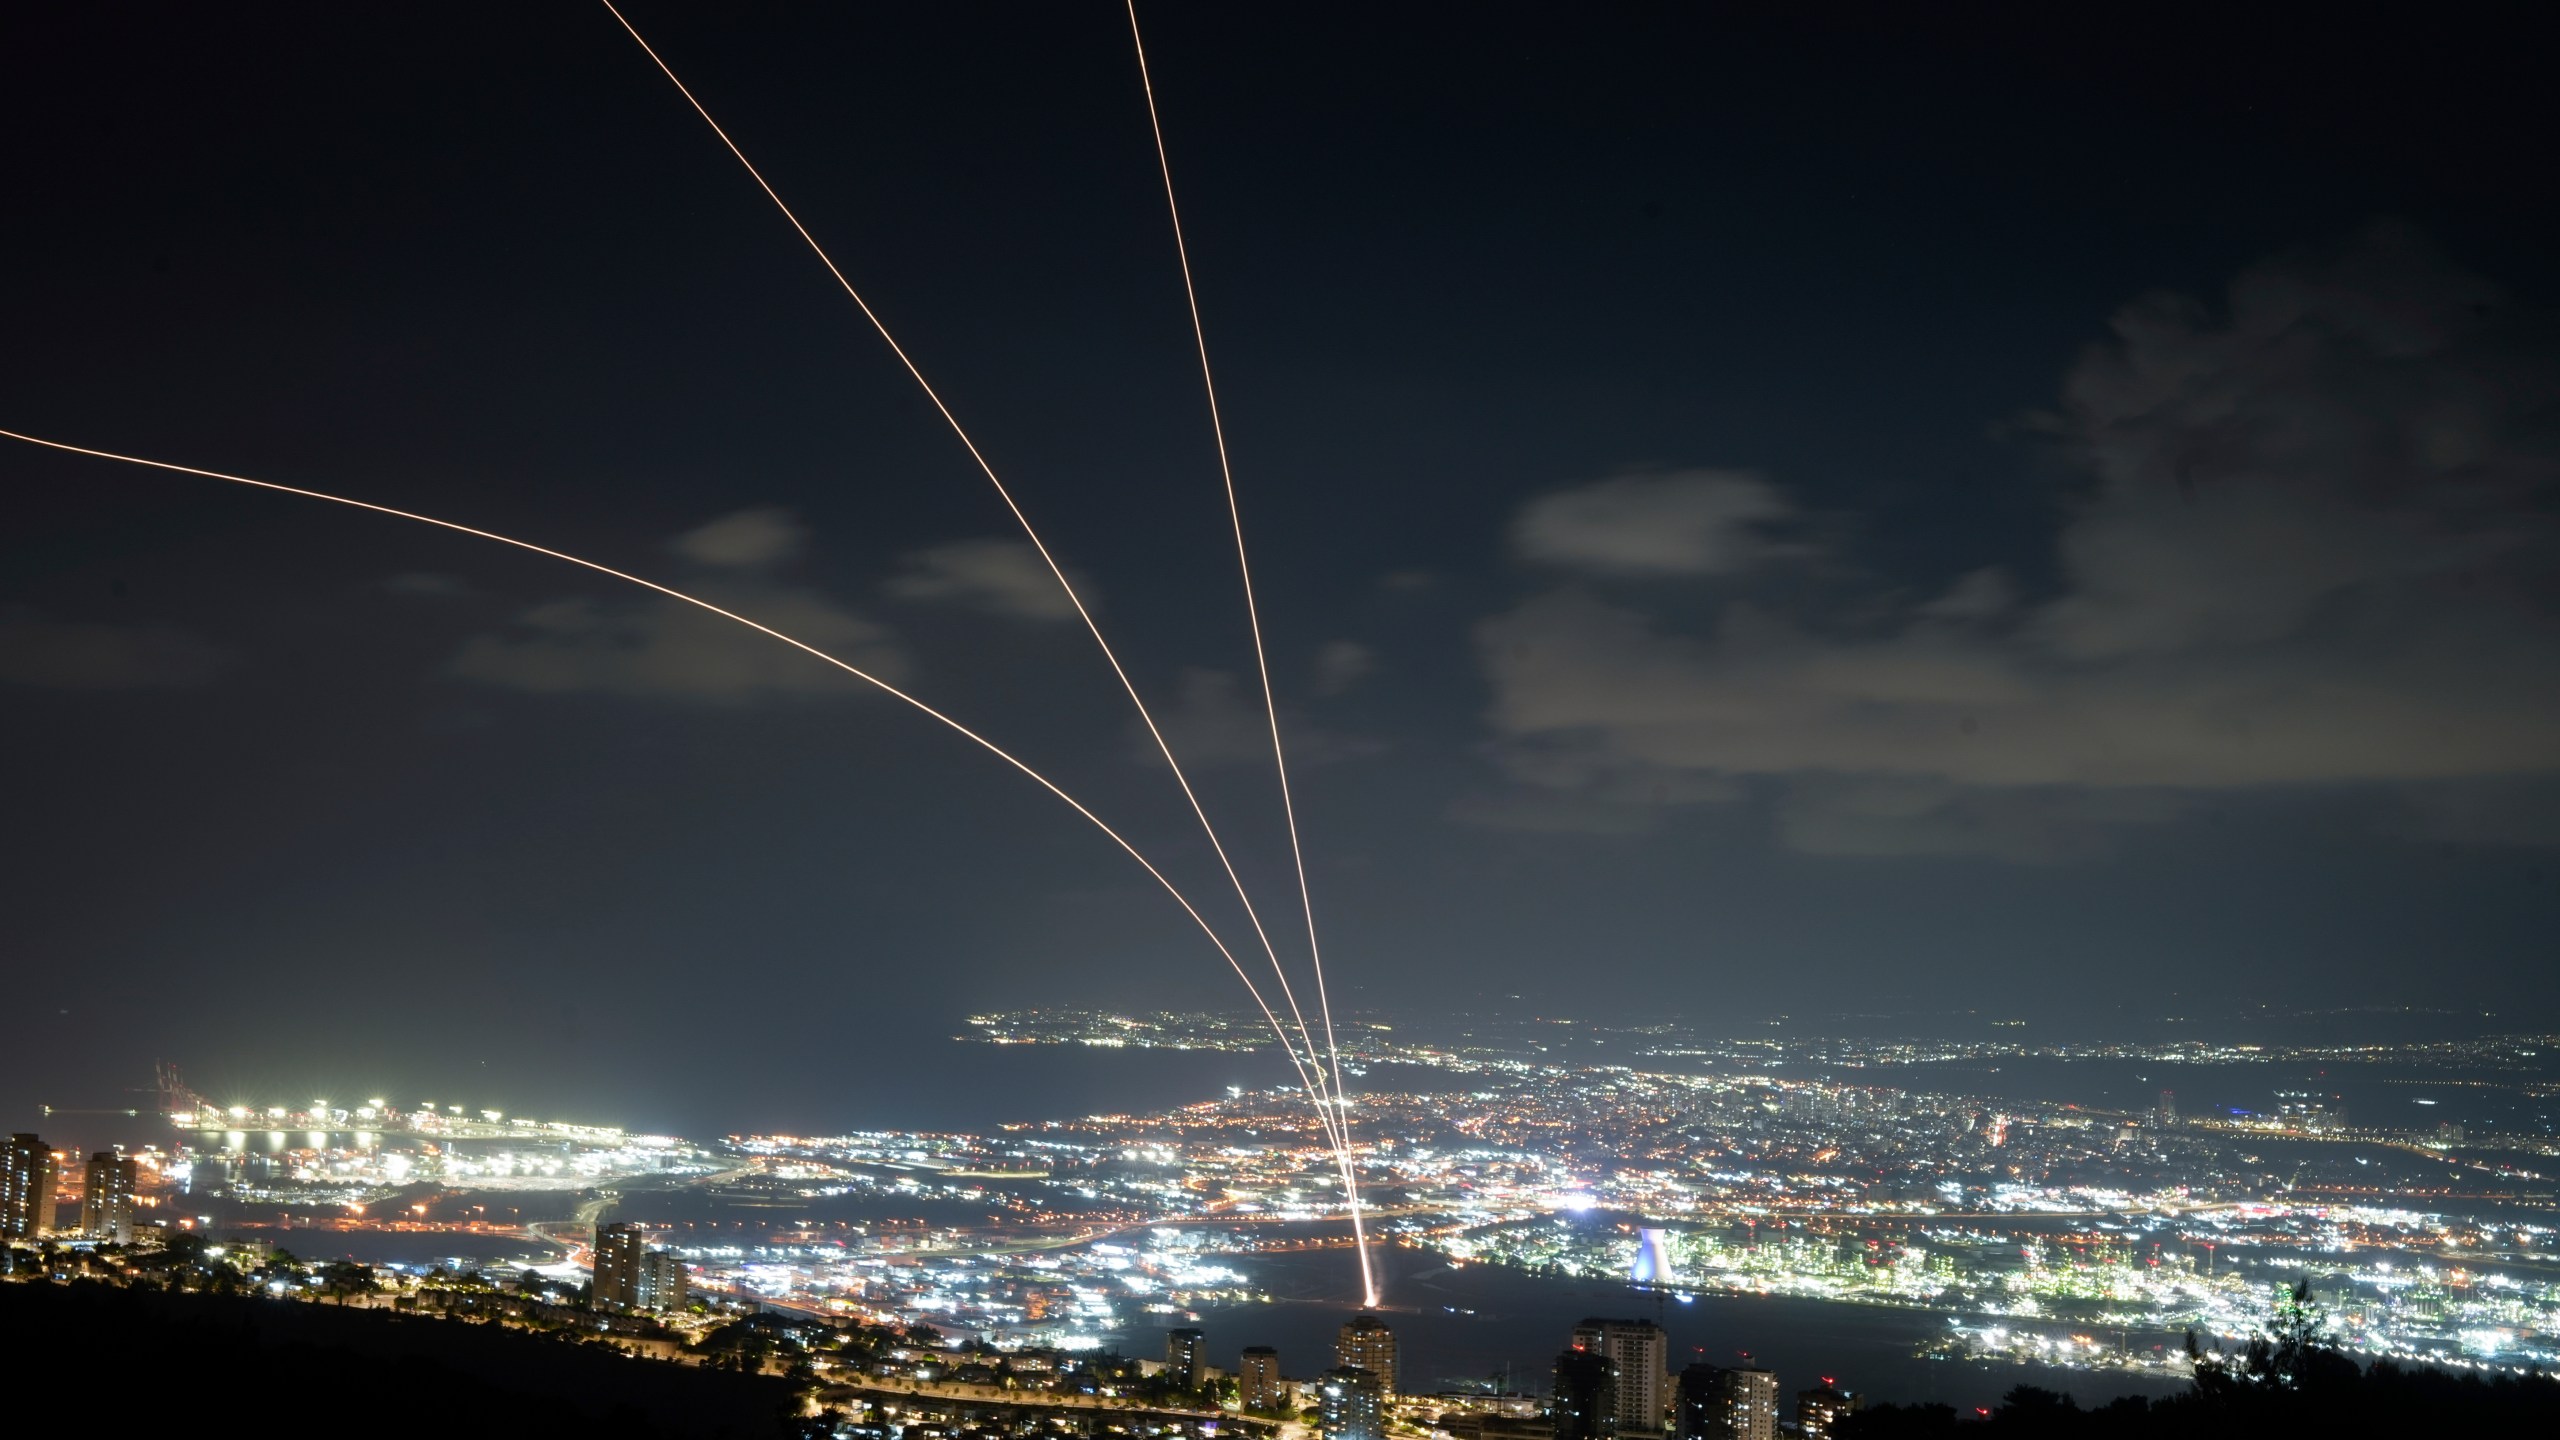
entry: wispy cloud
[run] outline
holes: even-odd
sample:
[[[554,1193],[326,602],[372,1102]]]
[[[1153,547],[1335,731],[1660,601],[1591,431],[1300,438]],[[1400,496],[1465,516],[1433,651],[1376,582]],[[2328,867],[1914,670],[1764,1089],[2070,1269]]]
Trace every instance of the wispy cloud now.
[[[1378,658],[1374,649],[1361,643],[1346,639],[1329,642],[1318,651],[1314,667],[1316,693],[1321,696],[1334,696],[1344,693],[1378,670]]]
[[[1076,613],[1064,589],[1029,543],[981,537],[914,551],[903,558],[903,570],[883,586],[888,595],[906,601],[954,604],[988,613],[1042,621],[1072,619]],[[1086,579],[1074,575],[1077,591],[1089,607],[1096,604],[1095,593]]]
[[[1777,541],[1771,528],[1795,517],[1794,507],[1774,485],[1755,473],[1727,470],[1688,470],[1675,472],[1621,476],[1541,496],[1522,508],[1511,529],[1514,546],[1524,558],[1557,567],[1617,576],[1696,576],[1734,573],[1797,548]]]
[[[837,693],[866,689],[861,681],[798,650],[689,604],[661,596],[625,598],[579,598],[551,601],[520,613],[505,631],[469,639],[449,667],[457,678],[535,694],[585,693],[732,702],[768,695]],[[669,547],[701,573],[684,585],[689,591],[845,660],[892,684],[901,682],[909,664],[892,630],[809,589],[782,585],[765,572],[800,554],[807,531],[778,507],[758,507],[723,517],[674,538]]]
[[[1273,756],[1268,717],[1257,686],[1250,689],[1236,673],[1202,668],[1185,668],[1173,703],[1153,707],[1166,739],[1186,769],[1246,764],[1270,764]],[[1291,769],[1320,767],[1379,755],[1388,747],[1380,740],[1325,729],[1285,711],[1280,720]],[[1134,722],[1129,733],[1132,752],[1143,762],[1161,763],[1154,741]]]
[[[800,554],[809,533],[789,510],[776,506],[758,506],[737,511],[679,535],[669,542],[669,549],[697,566],[725,569],[768,570]]]

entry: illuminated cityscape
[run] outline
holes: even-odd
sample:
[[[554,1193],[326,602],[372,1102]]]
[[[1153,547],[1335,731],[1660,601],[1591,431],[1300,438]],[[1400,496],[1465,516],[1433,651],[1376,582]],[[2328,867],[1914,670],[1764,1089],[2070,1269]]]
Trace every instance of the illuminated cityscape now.
[[[1362,1440],[1408,1425],[1483,1440],[1548,1404],[1532,1384],[1467,1388],[1406,1373],[1413,1325],[1464,1324],[1459,1304],[1419,1321],[1414,1303],[1472,1272],[1572,1295],[1615,1292],[1619,1317],[1554,1318],[1556,1433],[1642,1437],[1714,1421],[1714,1434],[1768,1434],[1778,1420],[1819,1435],[1874,1391],[1866,1377],[1682,1361],[1684,1331],[1712,1308],[1728,1332],[1774,1301],[1898,1317],[1904,1363],[2167,1384],[2189,1376],[2188,1334],[2210,1349],[2257,1334],[2306,1282],[2347,1353],[2495,1374],[2560,1366],[2560,1289],[2548,1272],[2560,1242],[2549,1036],[2289,1054],[2263,1047],[2055,1047],[2147,1069],[2127,1108],[1938,1089],[1970,1060],[2031,1057],[2032,1047],[1718,1041],[1665,1030],[1534,1018],[1448,1023],[1395,1017],[1355,1025],[1360,1180],[1389,1283],[1385,1310],[1343,1314],[1323,1355],[1219,1341],[1313,1274],[1338,1286],[1357,1272],[1323,1133],[1289,1089],[1244,1090],[1152,1112],[1009,1124],[991,1131],[732,1136],[698,1141],[429,1105],[230,1106],[171,1090],[161,1140],[71,1166],[20,1138],[10,1162],[76,1223],[15,1254],[13,1274],[153,1274],[157,1255],[216,1257],[270,1292],[328,1295],[332,1271],[265,1258],[345,1254],[368,1269],[360,1303],[571,1322],[643,1354],[685,1358],[748,1315],[783,1317],[821,1393],[922,1407],[990,1394],[1299,1423]],[[971,1032],[1015,1044],[1083,1045],[1096,1032],[1176,1048],[1225,1033],[1227,1016],[990,1016]],[[2263,1108],[2176,1117],[2149,1095],[2163,1072],[2202,1093],[2256,1069]],[[2394,1128],[2281,1079],[2308,1064],[2349,1087],[2403,1089],[2414,1123]],[[2425,1113],[2463,1095],[2515,1095],[2532,1128],[2457,1133]]]
[[[2560,1434],[2560,214],[2545,145],[2548,47],[2526,8],[2191,16],[1921,7],[727,6],[220,6],[22,6],[0,33],[0,125],[17,138],[0,241],[0,704],[10,768],[0,1080],[0,1306],[12,1435],[251,1427],[396,1440],[2188,1440]]]

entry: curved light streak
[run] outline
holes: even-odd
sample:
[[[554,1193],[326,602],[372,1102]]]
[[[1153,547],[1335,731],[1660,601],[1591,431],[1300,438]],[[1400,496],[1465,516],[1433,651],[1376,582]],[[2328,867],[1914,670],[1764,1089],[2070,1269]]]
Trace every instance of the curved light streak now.
[[[1323,1110],[1319,1061],[1315,1077],[1301,1060],[1277,1014],[1226,944],[1186,896],[1129,840],[1056,783],[978,732],[906,691],[802,640],[699,597],[592,560],[493,531],[344,496],[229,473],[101,450],[0,429],[0,437],[63,452],[228,482],[332,503],[412,521],[528,551],[624,581],[691,605],[771,637],[839,669],[900,700],[997,757],[1066,804],[1130,856],[1176,901],[1234,970],[1288,1054],[1312,1103]]]
[[[599,0],[745,170],[862,313],[948,425],[995,490],[1065,594],[1119,680],[1190,805],[1229,880],[1270,963],[1310,1054],[1315,1045],[1274,945],[1222,841],[1152,713],[1072,582],[972,437],[885,324],[802,221],[689,88],[611,0]],[[1339,1106],[1319,1104],[1319,1118],[1338,1154],[1347,1150],[1339,1129]],[[1319,1083],[1330,1096],[1330,1084],[1319,1066]]]
[[[1180,216],[1164,133],[1156,102],[1135,0],[1125,2],[1176,246],[1234,539],[1275,764],[1303,912],[1331,1076],[1331,1092],[1342,1109],[1338,1121],[1342,1142],[1339,1157],[1369,1306],[1380,1301],[1367,1250],[1356,1177],[1349,1150],[1350,1119],[1323,968],[1304,853],[1297,821],[1271,676],[1240,514],[1240,507],[1195,284]]]

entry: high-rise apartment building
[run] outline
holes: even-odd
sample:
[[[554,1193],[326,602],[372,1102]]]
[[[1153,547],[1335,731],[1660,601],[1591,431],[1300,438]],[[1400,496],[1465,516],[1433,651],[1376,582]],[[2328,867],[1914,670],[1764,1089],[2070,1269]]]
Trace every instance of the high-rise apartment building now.
[[[1723,1375],[1728,1440],[1774,1440],[1777,1431],[1779,1389],[1776,1374],[1756,1368],[1727,1369]]]
[[[54,1228],[56,1167],[52,1151],[33,1133],[12,1134],[5,1149],[0,1151],[0,1239],[33,1239]]]
[[[1797,1432],[1806,1440],[1830,1440],[1842,1419],[1862,1408],[1863,1396],[1837,1389],[1827,1379],[1822,1386],[1797,1392]]]
[[[1268,1346],[1254,1346],[1243,1349],[1239,1373],[1239,1400],[1245,1408],[1253,1410],[1273,1410],[1281,1408],[1285,1402],[1285,1390],[1279,1368],[1276,1349]]]
[[[689,1273],[679,1257],[664,1249],[649,1250],[643,1258],[639,1299],[636,1309],[660,1312],[680,1310],[687,1304],[690,1291]]]
[[[1664,1331],[1652,1321],[1593,1318],[1582,1320],[1573,1330],[1573,1347],[1602,1355],[1616,1367],[1615,1424],[1620,1434],[1658,1435],[1664,1430],[1670,1407],[1667,1368],[1668,1348]]]
[[[1165,1361],[1168,1374],[1187,1387],[1197,1387],[1201,1382],[1204,1368],[1202,1355],[1204,1339],[1202,1331],[1196,1328],[1178,1328],[1168,1330],[1166,1336]]]
[[[1752,1368],[1727,1369],[1701,1363],[1686,1367],[1678,1379],[1674,1431],[1677,1440],[1774,1440],[1777,1430],[1778,1394],[1777,1379],[1773,1372]]]
[[[2174,1090],[2164,1088],[2159,1093],[2156,1114],[2157,1123],[2165,1128],[2177,1126],[2179,1117]]]
[[[592,1303],[599,1308],[610,1305],[627,1307],[636,1304],[640,1271],[646,1248],[646,1233],[640,1226],[625,1221],[599,1226],[593,1250],[593,1280]]]
[[[1326,1373],[1317,1384],[1320,1440],[1386,1440],[1386,1385],[1378,1373],[1362,1366],[1344,1365]]]
[[[652,1250],[646,1247],[646,1232],[641,1226],[625,1221],[600,1226],[594,1250],[593,1306],[643,1311],[663,1311],[683,1308],[689,1294],[689,1276],[679,1258],[664,1250]]]
[[[1722,1440],[1724,1419],[1724,1391],[1721,1367],[1699,1362],[1686,1366],[1677,1379],[1674,1408],[1673,1433],[1677,1440]]]
[[[1338,1334],[1336,1355],[1337,1365],[1365,1370],[1377,1376],[1382,1394],[1391,1396],[1397,1392],[1397,1350],[1395,1337],[1382,1318],[1372,1312],[1363,1311],[1342,1326]]]
[[[131,1240],[138,1173],[136,1161],[112,1151],[93,1152],[85,1169],[80,1228],[82,1234],[90,1239],[122,1243]]]
[[[1550,1409],[1555,1440],[1615,1440],[1621,1408],[1618,1367],[1598,1349],[1579,1345],[1560,1354],[1556,1363]]]

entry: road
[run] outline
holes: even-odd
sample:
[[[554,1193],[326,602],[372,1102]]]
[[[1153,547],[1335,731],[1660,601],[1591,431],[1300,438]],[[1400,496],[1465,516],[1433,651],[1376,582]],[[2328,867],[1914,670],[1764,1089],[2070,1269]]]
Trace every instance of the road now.
[[[1117,1397],[1012,1389],[997,1386],[895,1377],[864,1376],[858,1380],[828,1381],[824,1390],[830,1403],[837,1396],[890,1397],[936,1400],[958,1405],[997,1405],[1021,1408],[1112,1412],[1125,1415],[1170,1417],[1197,1422],[1214,1422],[1222,1427],[1264,1433],[1278,1432],[1279,1440],[1303,1440],[1308,1427],[1289,1422],[1259,1420],[1223,1410],[1198,1410],[1146,1404]]]

